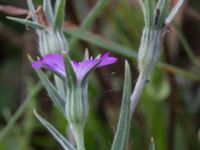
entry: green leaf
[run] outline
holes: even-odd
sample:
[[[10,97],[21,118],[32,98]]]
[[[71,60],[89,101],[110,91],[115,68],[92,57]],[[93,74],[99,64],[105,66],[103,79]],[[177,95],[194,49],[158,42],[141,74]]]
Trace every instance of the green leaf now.
[[[28,7],[30,12],[33,13],[37,12],[36,11],[33,3],[32,0],[27,0]],[[32,18],[34,22],[37,22],[37,18],[36,15],[33,15]]]
[[[129,65],[127,61],[126,60],[125,67],[125,72],[124,87],[123,92],[122,103],[120,115],[119,121],[117,129],[112,146],[112,149],[110,150],[122,150],[126,149],[126,146],[128,141],[130,128],[131,120],[130,106],[131,88],[131,74]]]
[[[67,88],[75,88],[73,87],[77,84],[77,80],[75,72],[72,66],[71,61],[68,55],[66,53],[64,56],[65,68],[66,74],[66,78]]]
[[[51,0],[44,0],[43,3],[44,11],[47,18],[50,23],[53,24],[54,22],[54,17],[51,3]]]
[[[62,146],[65,150],[75,150],[75,149],[64,137],[64,136],[59,133],[49,122],[44,119],[34,110],[34,113],[38,120],[42,123],[45,128],[46,126],[46,128],[53,136]]]
[[[60,96],[58,92],[54,86],[48,78],[43,72],[41,69],[35,69],[36,72],[42,83],[46,90],[47,90],[48,94],[55,105],[64,116],[65,116],[65,100]]]
[[[7,17],[7,19],[20,23],[24,25],[29,26],[35,29],[45,30],[46,28],[43,26],[37,23],[26,19],[22,19],[14,17]]]
[[[64,20],[64,12],[66,0],[57,0],[55,6],[55,16],[54,25],[55,29],[61,30],[62,28],[62,27]]]
[[[159,14],[157,27],[160,28],[162,28],[165,21],[166,17],[168,13],[169,5],[169,0],[159,0],[156,7],[155,12],[156,15],[156,11],[159,10],[160,13]]]
[[[146,16],[145,22],[146,26],[150,27],[148,28],[152,27],[153,23],[153,1],[151,0],[144,0],[145,14],[145,18]],[[143,7],[142,4],[141,6]]]
[[[168,16],[165,21],[166,24],[169,24],[175,16],[182,5],[184,1],[185,0],[178,0],[178,1],[174,8],[173,8]]]
[[[104,48],[109,50],[110,51],[127,57],[132,58],[137,58],[137,53],[132,49],[126,47],[106,39],[105,38],[100,36],[87,31],[79,28],[74,28],[76,27],[68,29],[67,28],[64,32],[67,34],[71,34],[70,35],[78,38],[85,41],[90,43]]]
[[[146,10],[145,5],[143,0],[139,0],[140,5],[144,16],[145,21],[146,23]]]

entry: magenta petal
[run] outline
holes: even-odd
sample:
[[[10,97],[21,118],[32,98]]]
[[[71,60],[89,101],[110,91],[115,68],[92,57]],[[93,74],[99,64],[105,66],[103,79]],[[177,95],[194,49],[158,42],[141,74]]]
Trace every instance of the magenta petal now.
[[[117,60],[117,58],[115,57],[109,57],[110,53],[108,52],[103,55],[102,56],[100,59],[101,59],[101,63],[97,66],[100,67],[101,67],[115,63]]]
[[[105,58],[109,57],[110,53],[108,52],[107,52],[101,56],[101,59],[105,59]]]
[[[38,69],[44,66],[42,65],[41,60],[36,60],[38,61],[32,62],[32,68],[37,69]]]
[[[79,63],[77,70],[76,69],[77,80],[80,81],[86,76],[88,72],[92,69],[99,63],[100,63],[101,60],[99,59],[91,60],[93,59],[89,60],[85,60]]]
[[[64,60],[63,55],[58,53],[53,53],[55,54],[49,54],[44,56],[43,59],[36,61],[32,63],[32,67],[36,69],[42,68],[46,68],[55,72],[59,74],[64,77],[66,76],[64,64]]]
[[[111,53],[106,53],[99,58],[97,58],[84,60],[80,62],[79,63],[75,61],[71,61],[72,66],[74,70],[78,81],[81,81],[86,77],[90,70],[96,67],[100,67],[112,64],[116,62],[117,60],[117,58],[113,57],[109,57],[109,54]],[[49,54],[44,56],[41,60],[38,60],[32,63],[32,67],[36,69],[41,68],[45,68],[55,72],[56,73],[60,74],[61,76],[65,78],[66,76],[63,54],[57,53],[52,53],[54,54]]]

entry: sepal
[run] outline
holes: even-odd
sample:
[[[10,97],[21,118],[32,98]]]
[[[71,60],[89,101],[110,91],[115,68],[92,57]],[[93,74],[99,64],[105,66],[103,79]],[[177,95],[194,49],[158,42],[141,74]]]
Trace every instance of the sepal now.
[[[75,87],[77,84],[77,78],[75,72],[71,63],[71,60],[69,56],[65,54],[64,55],[64,60],[66,75],[66,87],[67,89],[71,89],[75,88]]]
[[[61,30],[62,28],[62,27],[64,20],[64,12],[66,0],[57,0],[55,6],[55,16],[54,25],[54,29]]]
[[[44,12],[46,12],[46,16],[50,24],[53,25],[54,21],[54,17],[51,3],[51,0],[43,0],[43,4]]]
[[[67,89],[66,94],[67,101],[65,106],[66,116],[70,124],[78,124],[84,126],[86,121],[87,121],[89,110],[88,94],[87,91],[87,85],[84,86],[86,87],[82,87],[78,85],[72,89]]]

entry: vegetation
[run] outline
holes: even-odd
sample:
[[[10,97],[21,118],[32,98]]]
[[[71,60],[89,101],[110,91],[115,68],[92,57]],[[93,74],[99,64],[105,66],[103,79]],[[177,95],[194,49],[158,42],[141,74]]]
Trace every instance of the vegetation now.
[[[199,44],[200,38],[200,20],[199,15],[200,5],[197,0],[185,2],[183,6],[170,26],[170,32],[166,34],[162,47],[161,60],[155,68],[145,88],[135,112],[131,123],[130,136],[128,143],[128,149],[149,149],[166,150],[196,150],[200,148],[200,124],[199,120],[200,110],[200,48]],[[86,47],[89,51],[90,55],[95,56],[106,51],[110,51],[112,56],[118,57],[117,63],[104,69],[99,69],[95,70],[89,80],[89,94],[90,104],[89,117],[85,127],[85,145],[87,150],[93,149],[102,150],[110,149],[117,126],[120,110],[123,87],[124,75],[124,60],[127,59],[131,67],[133,88],[139,75],[138,67],[137,56],[144,23],[142,12],[138,0],[72,0],[67,0],[66,5],[64,32],[67,39],[71,58],[78,60],[82,60]],[[25,18],[27,17],[27,5],[25,0],[20,2],[8,0],[0,0],[0,39],[1,43],[0,62],[0,150],[27,150],[31,149],[48,150],[54,150],[61,149],[60,146],[38,121],[34,115],[33,109],[50,122],[62,133],[72,141],[70,131],[63,116],[61,116],[59,111],[53,106],[47,93],[43,88],[40,81],[31,67],[31,63],[28,59],[27,54],[34,57],[39,55],[37,37],[33,29],[29,26],[25,26],[7,19],[6,16],[11,16]],[[42,5],[42,0],[34,0],[35,5]],[[15,9],[12,7],[5,7],[5,5],[16,6],[25,9]],[[175,4],[176,0],[171,0],[171,6]]]

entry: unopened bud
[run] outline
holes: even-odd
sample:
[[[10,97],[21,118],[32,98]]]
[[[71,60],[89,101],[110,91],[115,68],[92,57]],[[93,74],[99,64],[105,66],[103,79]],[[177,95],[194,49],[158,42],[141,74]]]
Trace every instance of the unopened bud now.
[[[88,96],[87,92],[87,88],[86,86],[82,87],[80,86],[82,85],[78,85],[72,89],[69,89],[68,87],[67,91],[66,98],[67,96],[65,109],[66,111],[66,115],[68,120],[70,124],[75,124],[84,125],[87,119],[89,111]]]
[[[38,31],[39,41],[39,49],[41,53],[41,55],[46,55],[46,54],[59,52],[62,53],[63,51],[68,52],[68,45],[66,39],[63,34],[62,31],[56,30],[56,31],[52,28],[48,31],[41,31],[43,30]]]
[[[160,47],[162,38],[162,34],[160,30],[154,30],[144,29],[142,37],[141,44],[139,51],[138,58],[139,67],[139,71],[143,74],[149,75],[154,68],[159,58],[160,52]]]

